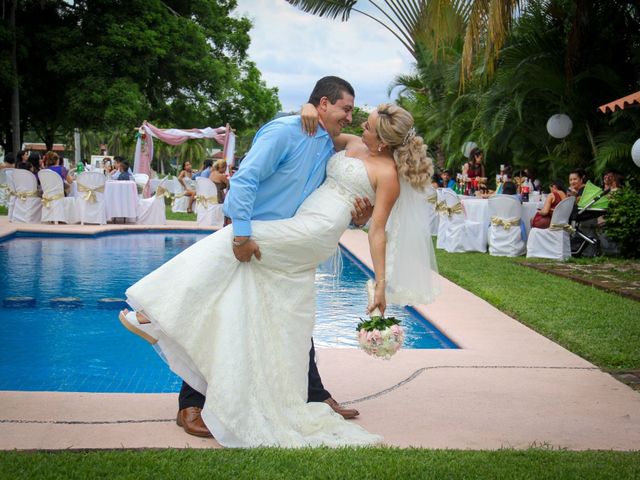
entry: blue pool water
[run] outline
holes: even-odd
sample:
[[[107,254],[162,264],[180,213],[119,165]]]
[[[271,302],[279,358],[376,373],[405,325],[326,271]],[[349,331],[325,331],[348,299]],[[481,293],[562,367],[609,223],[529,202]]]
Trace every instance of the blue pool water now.
[[[178,391],[181,381],[167,367],[148,344],[124,329],[118,321],[117,314],[123,304],[112,299],[123,299],[127,287],[204,236],[203,234],[155,232],[145,233],[112,234],[92,238],[41,236],[12,238],[0,243],[0,270],[2,277],[0,288],[0,334],[2,345],[0,352],[0,390],[118,392],[157,393]],[[362,266],[345,258],[341,275],[337,281],[323,266],[317,271],[317,323],[314,339],[317,346],[356,347],[355,326],[366,309],[365,283],[367,278]],[[407,334],[404,348],[457,348],[450,341],[414,312],[393,306],[387,314],[402,318]],[[31,297],[32,300],[13,301],[10,297]],[[59,297],[73,297],[81,300],[70,302]]]

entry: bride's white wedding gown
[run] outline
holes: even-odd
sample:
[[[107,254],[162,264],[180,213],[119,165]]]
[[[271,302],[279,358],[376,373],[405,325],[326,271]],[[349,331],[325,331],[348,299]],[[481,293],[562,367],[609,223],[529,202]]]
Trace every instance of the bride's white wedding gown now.
[[[307,403],[308,368],[310,344],[315,321],[315,268],[335,252],[340,237],[350,222],[354,197],[368,197],[373,204],[375,196],[363,162],[339,152],[328,161],[326,181],[305,200],[292,219],[252,222],[253,236],[260,248],[262,260],[253,259],[247,263],[237,262],[232,251],[232,230],[229,226],[199,241],[129,288],[126,293],[130,304],[147,315],[159,331],[158,347],[171,369],[193,387],[206,395],[203,419],[219,443],[229,447],[280,446],[286,447],[362,445],[378,443],[383,439],[367,432],[353,421],[346,421],[324,403]]]

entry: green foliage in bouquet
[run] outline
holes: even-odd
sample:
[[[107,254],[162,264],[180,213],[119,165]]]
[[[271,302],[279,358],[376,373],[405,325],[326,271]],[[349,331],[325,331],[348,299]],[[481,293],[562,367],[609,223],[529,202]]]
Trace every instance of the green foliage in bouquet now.
[[[619,244],[623,256],[627,258],[637,258],[640,254],[640,194],[629,186],[626,187],[612,194],[606,219],[606,232],[608,237]]]
[[[374,316],[367,320],[359,319],[362,321],[356,326],[356,331],[360,331],[362,328],[366,331],[371,331],[376,330],[381,331],[394,325],[398,325],[402,322],[394,317],[388,317]]]

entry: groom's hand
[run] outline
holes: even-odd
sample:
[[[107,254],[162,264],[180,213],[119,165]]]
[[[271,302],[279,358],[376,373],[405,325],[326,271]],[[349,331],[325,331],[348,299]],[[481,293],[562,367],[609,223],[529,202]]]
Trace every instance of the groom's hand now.
[[[261,255],[259,247],[257,243],[249,237],[234,237],[233,244],[233,251],[235,256],[238,261],[243,262],[249,262],[254,254],[257,260],[261,260]]]
[[[354,207],[352,211],[352,223],[357,226],[361,227],[365,226],[370,219],[372,215],[373,211],[373,207],[370,202],[368,198],[356,198],[354,201]]]

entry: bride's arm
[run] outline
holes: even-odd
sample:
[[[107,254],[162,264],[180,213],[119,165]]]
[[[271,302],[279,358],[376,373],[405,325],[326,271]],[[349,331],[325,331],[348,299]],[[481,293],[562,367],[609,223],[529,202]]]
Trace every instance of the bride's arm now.
[[[392,208],[400,193],[400,186],[395,168],[385,168],[377,175],[376,190],[376,200],[369,228],[368,236],[376,283],[375,292],[373,303],[368,306],[368,313],[378,308],[383,316],[386,308],[385,289],[385,283],[386,267],[385,263],[386,243],[385,227]]]

